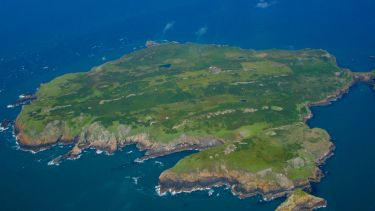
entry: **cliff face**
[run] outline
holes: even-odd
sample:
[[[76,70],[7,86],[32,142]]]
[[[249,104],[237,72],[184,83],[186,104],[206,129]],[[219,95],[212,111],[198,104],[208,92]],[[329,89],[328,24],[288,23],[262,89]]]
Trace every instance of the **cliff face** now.
[[[114,131],[110,131],[98,123],[94,123],[84,128],[78,136],[73,137],[70,135],[64,133],[64,123],[56,121],[46,126],[45,131],[40,138],[31,138],[25,134],[22,125],[17,124],[16,127],[18,133],[17,137],[21,146],[31,150],[38,150],[43,147],[48,147],[54,144],[60,143],[75,144],[72,150],[66,155],[57,158],[56,162],[60,161],[64,158],[77,158],[86,148],[92,148],[111,153],[129,144],[136,144],[140,150],[145,150],[145,156],[140,159],[141,161],[152,158],[165,155],[176,152],[186,150],[201,150],[216,146],[224,143],[224,141],[210,137],[196,137],[183,135],[179,137],[171,143],[158,143],[152,140],[147,133],[142,133],[134,135],[131,134],[132,128],[124,125],[118,125]]]
[[[17,119],[16,123],[15,124],[15,132],[17,135],[17,140],[20,145],[25,148],[37,151],[41,148],[47,147],[57,143],[57,142],[62,141],[70,142],[74,140],[70,137],[63,136],[63,127],[64,129],[63,123],[57,120],[52,122],[48,123],[40,134],[36,135],[33,137],[27,134],[26,132],[27,128],[26,127],[22,122]]]
[[[294,181],[281,174],[273,172],[270,168],[269,171],[253,173],[242,171],[235,171],[231,170],[224,172],[208,171],[204,170],[200,172],[185,174],[176,174],[169,172],[163,172],[159,178],[160,192],[162,194],[168,192],[190,192],[196,190],[210,188],[216,186],[226,186],[230,188],[233,194],[237,195],[242,198],[249,197],[256,195],[261,195],[266,200],[271,200],[275,198],[283,196],[296,188],[302,188],[307,189],[311,187],[308,179]],[[321,179],[318,173],[314,178],[310,178],[316,180]]]
[[[176,166],[162,173],[159,179],[160,193],[173,192],[187,192],[199,189],[225,185],[232,189],[233,193],[242,197],[246,197],[258,194],[262,195],[267,200],[282,196],[292,191],[297,188],[309,189],[311,180],[315,182],[320,181],[322,174],[318,166],[324,162],[326,158],[330,156],[333,149],[333,144],[329,141],[329,137],[325,132],[315,129],[309,129],[305,126],[301,125],[293,125],[293,126],[271,129],[254,136],[247,144],[243,142],[235,145],[234,150],[228,154],[228,146],[218,147],[224,150],[208,150],[204,152],[205,156],[195,155],[185,158],[176,164]],[[242,154],[235,163],[229,163],[225,161],[237,158],[236,153]],[[289,154],[291,148],[298,149],[296,153]],[[267,154],[259,153],[259,150],[265,148]],[[242,164],[253,168],[239,168]],[[241,145],[247,146],[241,149]],[[234,153],[233,157],[230,153]]]
[[[70,152],[57,158],[52,162],[57,163],[66,158],[77,158],[86,148],[94,148],[111,153],[129,144],[136,144],[138,148],[146,151],[143,160],[184,150],[196,149],[201,152],[182,159],[172,168],[162,173],[160,177],[160,189],[162,193],[173,191],[189,191],[199,188],[206,188],[218,185],[227,185],[236,194],[242,197],[260,194],[269,199],[284,195],[298,188],[310,188],[310,181],[319,181],[322,175],[318,167],[331,153],[334,148],[327,133],[320,129],[310,129],[303,122],[312,116],[308,106],[325,104],[340,97],[356,81],[372,82],[374,74],[352,73],[337,66],[335,58],[324,50],[305,49],[294,51],[277,50],[259,51],[247,50],[225,46],[169,43],[160,45],[148,42],[149,48],[134,52],[119,59],[94,68],[86,73],[67,74],[42,85],[36,95],[37,99],[29,105],[25,105],[17,119],[15,127],[18,141],[22,147],[34,150],[62,143],[75,145]]]

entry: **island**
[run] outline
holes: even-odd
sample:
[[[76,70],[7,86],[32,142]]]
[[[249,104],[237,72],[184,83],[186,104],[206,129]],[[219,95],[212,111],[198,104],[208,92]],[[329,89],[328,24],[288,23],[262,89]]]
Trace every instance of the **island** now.
[[[325,200],[321,198],[313,196],[299,189],[293,191],[285,202],[280,205],[276,210],[277,211],[309,211],[320,208],[325,207],[327,204]]]
[[[309,107],[316,105],[323,105],[335,100],[347,92],[354,83],[361,81],[372,83],[375,73],[357,73],[338,67],[335,57],[326,51],[319,49],[287,50],[270,50],[258,51],[218,45],[167,43],[161,44],[149,41],[147,48],[128,54],[117,60],[95,67],[88,72],[66,74],[40,86],[32,103],[24,106],[16,120],[15,127],[18,142],[22,148],[35,151],[59,144],[69,144],[73,146],[70,152],[55,159],[52,163],[57,163],[66,158],[74,159],[80,156],[85,149],[92,148],[112,153],[132,143],[145,152],[139,161],[186,150],[197,150],[198,152],[183,158],[173,167],[160,174],[158,190],[161,195],[170,192],[187,192],[219,186],[228,186],[236,196],[245,197],[260,195],[269,200],[290,194],[297,189],[310,190],[310,182],[317,182],[324,176],[319,168],[332,153],[334,146],[328,133],[323,129],[307,127],[306,122],[312,115]]]

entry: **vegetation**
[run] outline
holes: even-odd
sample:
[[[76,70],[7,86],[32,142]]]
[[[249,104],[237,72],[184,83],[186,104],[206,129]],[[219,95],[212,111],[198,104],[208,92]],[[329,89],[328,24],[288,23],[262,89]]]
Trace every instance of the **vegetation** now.
[[[322,129],[310,129],[302,123],[265,130],[257,130],[258,132],[247,138],[237,142],[229,142],[225,144],[187,157],[178,162],[174,167],[168,170],[178,174],[182,174],[201,171],[203,169],[211,171],[219,171],[220,174],[223,171],[239,171],[251,173],[257,173],[267,169],[272,174],[281,174],[292,180],[302,180],[308,178],[313,178],[317,170],[316,161],[330,151],[332,144],[329,139],[329,135]],[[273,180],[275,178],[271,177],[269,179]]]
[[[333,57],[323,50],[278,51],[274,50],[258,52],[236,48],[210,45],[182,44],[166,44],[138,51],[98,67],[87,73],[67,74],[41,86],[37,94],[38,99],[30,105],[24,107],[18,119],[18,123],[24,126],[26,135],[32,139],[40,139],[47,124],[56,120],[65,123],[61,132],[69,137],[78,136],[84,126],[97,122],[107,128],[115,128],[119,123],[133,128],[132,133],[148,132],[153,141],[165,143],[171,142],[182,134],[197,136],[213,136],[227,140],[239,140],[244,138],[241,134],[249,133],[253,125],[261,123],[269,128],[301,121],[307,115],[306,102],[318,101],[345,85],[351,78],[349,73],[341,71],[336,65]]]
[[[326,202],[324,199],[313,196],[303,191],[304,190],[296,189],[288,198],[288,199],[277,208],[276,211],[293,211],[304,210],[309,211],[314,210],[318,208],[324,207],[326,206]]]
[[[278,50],[256,51],[224,46],[189,44],[162,44],[131,53],[119,59],[94,68],[86,73],[67,74],[41,86],[37,94],[37,99],[32,104],[24,106],[17,120],[17,127],[21,130],[20,142],[26,145],[42,145],[50,143],[59,138],[68,139],[87,137],[87,128],[92,128],[96,144],[91,146],[99,146],[98,141],[111,142],[113,133],[119,139],[130,139],[140,134],[146,134],[152,146],[174,144],[181,140],[181,137],[201,137],[222,140],[223,144],[184,158],[167,172],[175,174],[187,174],[202,171],[231,171],[251,173],[259,173],[265,171],[263,180],[292,181],[304,181],[315,176],[318,170],[316,163],[329,152],[332,145],[326,132],[320,129],[309,129],[303,122],[310,114],[308,105],[313,102],[322,102],[329,96],[335,96],[352,82],[352,73],[341,69],[336,65],[335,58],[325,51],[309,49],[294,51]],[[119,133],[119,128],[126,132]]]

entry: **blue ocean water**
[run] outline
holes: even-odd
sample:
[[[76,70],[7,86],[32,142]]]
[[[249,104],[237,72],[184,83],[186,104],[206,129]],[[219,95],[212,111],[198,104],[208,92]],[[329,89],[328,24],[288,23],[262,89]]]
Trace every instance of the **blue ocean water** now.
[[[323,167],[326,176],[321,183],[315,184],[314,189],[314,193],[328,200],[329,206],[327,210],[375,210],[375,202],[373,198],[375,194],[375,182],[374,178],[375,172],[375,154],[373,150],[375,146],[375,125],[373,122],[375,119],[375,90],[364,84],[360,84],[355,86],[351,89],[350,93],[340,100],[328,106],[312,108],[312,110],[315,115],[309,122],[310,127],[320,127],[326,129],[330,135],[337,148],[333,155]]]
[[[201,0],[180,1],[170,0],[109,0],[105,1],[67,0],[61,2],[42,0],[1,0],[0,8],[0,118],[14,119],[20,109],[7,109],[6,105],[15,100],[21,93],[33,91],[42,83],[64,73],[89,70],[93,66],[118,57],[124,54],[143,47],[146,40],[171,40],[183,42],[217,43],[257,49],[281,48],[285,49],[324,48],[335,55],[340,65],[356,71],[366,71],[375,67],[375,30],[375,2],[371,0],[352,1],[332,0],[314,0],[310,1],[292,0],[219,0],[215,1]],[[209,210],[273,210],[283,199],[263,203],[258,197],[242,200],[236,198],[227,190],[217,188],[210,197],[207,191],[160,197],[156,194],[155,187],[160,173],[191,152],[180,153],[140,163],[131,162],[141,154],[132,146],[112,156],[98,155],[93,151],[87,152],[80,160],[63,162],[60,166],[47,166],[48,161],[62,152],[67,151],[67,147],[59,147],[36,154],[18,151],[10,130],[0,134],[0,210],[72,210],[81,209],[102,210],[106,209],[125,210],[177,210]],[[357,85],[342,99],[329,106],[313,108],[314,118],[309,121],[310,126],[328,129],[337,147],[334,155],[323,168],[327,175],[322,182],[314,185],[314,193],[327,199],[329,204],[327,210],[375,210],[373,199],[375,187],[375,156],[372,150],[375,145],[374,138],[375,94],[367,85]]]

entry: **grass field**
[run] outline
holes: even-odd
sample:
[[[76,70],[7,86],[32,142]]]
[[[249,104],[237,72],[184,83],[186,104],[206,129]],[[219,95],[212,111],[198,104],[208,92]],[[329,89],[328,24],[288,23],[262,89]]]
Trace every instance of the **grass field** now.
[[[256,173],[269,168],[272,172],[282,174],[293,180],[305,179],[313,176],[316,169],[316,160],[329,150],[332,145],[329,139],[329,135],[323,130],[319,129],[310,129],[302,123],[294,125],[291,125],[273,129],[261,130],[254,128],[258,132],[253,134],[240,142],[229,142],[225,144],[187,157],[178,162],[170,171],[177,173],[187,173],[207,169],[211,171],[226,171],[230,170]]]
[[[38,99],[30,105],[24,107],[18,119],[26,126],[28,135],[37,138],[49,122],[56,120],[64,121],[68,133],[79,134],[81,128],[90,123],[99,122],[106,127],[111,127],[114,122],[142,130],[150,131],[157,142],[165,142],[172,141],[176,134],[188,133],[216,135],[222,134],[228,139],[239,128],[260,122],[264,122],[273,127],[298,121],[302,118],[296,105],[319,100],[346,84],[350,78],[346,72],[342,72],[335,64],[333,58],[323,51],[319,50],[281,51],[276,50],[260,52],[244,50],[236,48],[207,45],[183,44],[167,44],[131,53],[120,59],[98,67],[87,73],[70,74],[59,77],[47,84],[43,84],[37,94]],[[208,113],[219,113],[229,109],[235,112],[214,115],[207,119]],[[246,108],[258,110],[255,112],[243,112]],[[209,70],[213,67],[219,71],[215,73]]]
[[[174,143],[180,136],[203,137],[212,137],[226,141],[223,145],[192,155],[182,160],[171,170],[177,173],[210,169],[218,169],[217,166],[223,164],[230,169],[255,172],[270,168],[274,171],[282,173],[293,179],[308,178],[316,168],[315,161],[330,144],[328,136],[325,132],[318,129],[309,129],[302,122],[309,113],[307,106],[309,102],[321,101],[349,84],[352,79],[351,72],[341,70],[336,64],[335,58],[325,51],[309,49],[293,51],[276,50],[258,51],[223,46],[190,44],[163,44],[131,53],[119,59],[94,68],[90,72],[64,75],[42,85],[37,93],[37,99],[32,104],[24,106],[16,122],[24,128],[23,135],[36,144],[44,144],[60,137],[79,137],[84,129],[95,123],[100,125],[111,133],[116,134],[120,125],[130,128],[126,135],[130,137],[139,134],[147,134],[151,142],[162,144]],[[296,162],[297,167],[289,162]],[[284,127],[284,129],[271,129]]]

